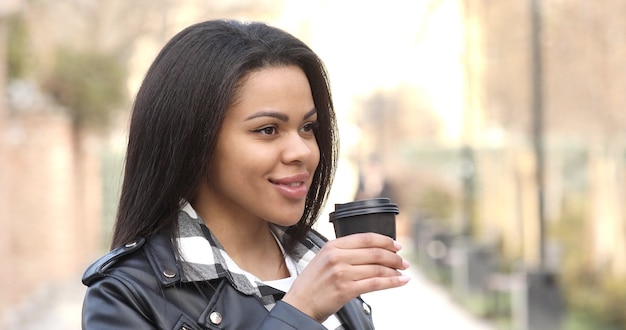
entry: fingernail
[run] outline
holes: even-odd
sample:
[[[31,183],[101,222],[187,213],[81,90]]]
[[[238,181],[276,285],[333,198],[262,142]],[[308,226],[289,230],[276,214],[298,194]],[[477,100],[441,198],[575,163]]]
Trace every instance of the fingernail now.
[[[411,279],[410,277],[406,275],[401,275],[403,276],[398,277],[398,279],[401,283],[405,283],[409,282],[410,278]]]
[[[403,267],[403,269],[405,269],[409,268],[410,264],[409,263],[406,259],[403,259],[402,263]]]
[[[398,251],[399,250],[402,249],[402,245],[397,241],[394,240],[394,245]]]

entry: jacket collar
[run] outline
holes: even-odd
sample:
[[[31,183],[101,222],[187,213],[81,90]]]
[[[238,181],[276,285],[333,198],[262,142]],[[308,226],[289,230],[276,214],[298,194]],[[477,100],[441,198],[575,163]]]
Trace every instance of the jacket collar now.
[[[227,279],[236,290],[247,295],[255,295],[267,306],[273,305],[277,297],[281,297],[284,293],[265,285],[253,275],[239,268],[235,262],[231,259],[220,243],[205,224],[203,219],[198,215],[190,204],[186,203],[178,212],[178,236],[174,240],[174,245],[178,250],[178,262],[182,271],[180,280],[184,282],[190,282],[209,281],[221,278]],[[303,241],[299,242],[289,256],[295,261],[296,270],[299,274],[309,263],[324,243],[323,239],[310,234]],[[283,227],[272,225],[271,229],[278,240],[282,245],[288,236]]]

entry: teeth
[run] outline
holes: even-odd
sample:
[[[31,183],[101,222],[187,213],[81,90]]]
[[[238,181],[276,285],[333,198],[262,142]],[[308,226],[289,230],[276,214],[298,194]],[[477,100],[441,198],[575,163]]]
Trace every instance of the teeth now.
[[[270,180],[268,180],[274,184],[283,185],[291,187],[297,187],[301,186],[305,184],[303,181],[293,182],[287,183],[283,183],[276,181]]]

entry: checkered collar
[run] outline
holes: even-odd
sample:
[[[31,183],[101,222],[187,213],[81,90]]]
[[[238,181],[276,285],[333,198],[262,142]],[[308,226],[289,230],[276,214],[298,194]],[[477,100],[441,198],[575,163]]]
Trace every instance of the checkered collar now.
[[[210,231],[190,204],[186,203],[179,211],[178,218],[178,237],[174,239],[180,253],[179,260],[182,267],[182,282],[208,281],[220,278],[226,278],[235,289],[246,295],[255,295],[263,302],[265,306],[270,308],[284,293],[265,285],[253,275],[240,269],[228,255],[222,246]],[[305,239],[298,243],[290,255],[296,265],[297,273],[301,273],[324,243],[323,239],[310,232]],[[283,227],[272,225],[271,229],[282,245],[287,235]]]

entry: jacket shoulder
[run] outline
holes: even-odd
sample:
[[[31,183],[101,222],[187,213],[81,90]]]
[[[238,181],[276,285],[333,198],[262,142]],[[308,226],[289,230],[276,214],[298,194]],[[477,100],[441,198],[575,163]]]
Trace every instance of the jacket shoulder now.
[[[97,260],[87,268],[82,277],[82,283],[87,286],[89,286],[94,283],[97,279],[102,278],[105,274],[114,264],[128,255],[140,249],[145,244],[145,239],[140,237],[134,241],[125,245],[112,250],[108,253]]]

